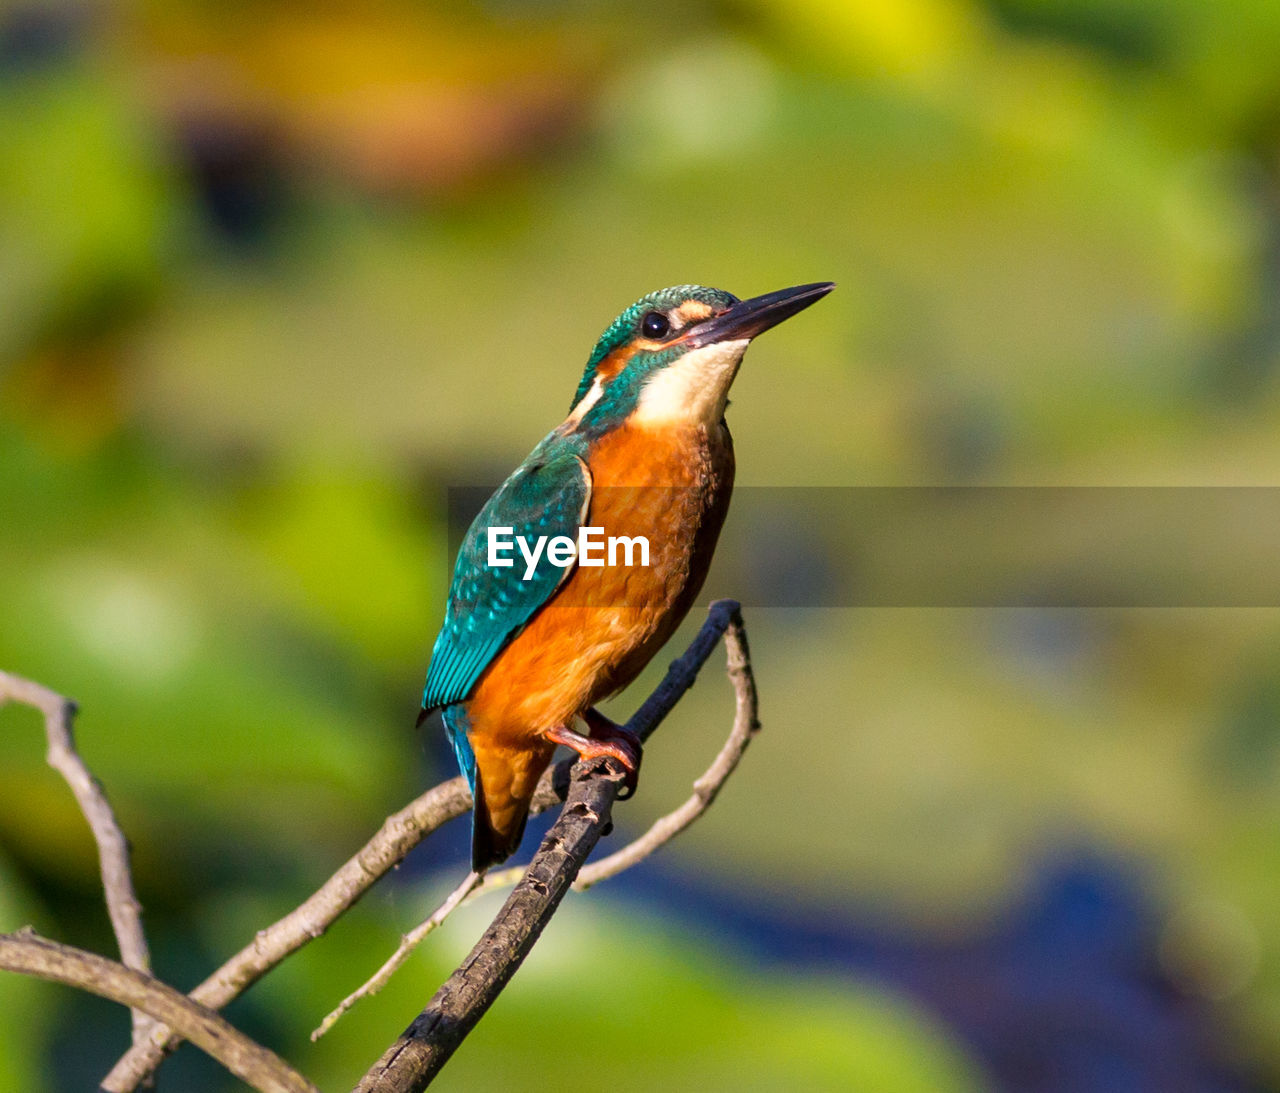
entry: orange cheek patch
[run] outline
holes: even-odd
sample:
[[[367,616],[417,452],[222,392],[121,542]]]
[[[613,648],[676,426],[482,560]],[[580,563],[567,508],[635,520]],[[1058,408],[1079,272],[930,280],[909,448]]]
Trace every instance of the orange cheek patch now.
[[[620,347],[609,354],[597,365],[595,372],[595,378],[606,384],[622,372],[640,347],[634,343]]]
[[[714,313],[713,308],[707,304],[696,300],[688,300],[681,304],[673,314],[676,326],[682,328],[691,323],[700,322],[711,317]]]

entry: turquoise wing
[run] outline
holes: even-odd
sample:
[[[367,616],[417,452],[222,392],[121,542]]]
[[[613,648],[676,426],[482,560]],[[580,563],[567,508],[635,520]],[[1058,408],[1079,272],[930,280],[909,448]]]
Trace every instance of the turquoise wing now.
[[[534,573],[525,580],[526,563],[518,548],[509,554],[515,564],[505,568],[488,565],[488,528],[510,528],[532,545],[539,536],[566,536],[576,542],[578,530],[586,517],[591,495],[590,473],[582,459],[553,434],[506,480],[485,505],[469,529],[457,557],[444,622],[434,646],[423,695],[423,710],[427,711],[466,699],[490,662],[553,594],[574,566],[574,558],[562,567],[550,564],[543,549]]]

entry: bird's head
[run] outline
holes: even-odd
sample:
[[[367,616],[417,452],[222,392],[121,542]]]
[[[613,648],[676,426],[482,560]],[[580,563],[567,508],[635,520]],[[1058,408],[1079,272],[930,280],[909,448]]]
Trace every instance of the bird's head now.
[[[727,395],[748,344],[757,335],[819,300],[835,286],[831,282],[801,285],[745,300],[718,289],[691,285],[675,286],[648,295],[625,310],[605,331],[592,353],[570,409],[569,423],[588,434],[600,434],[627,420],[653,425],[715,423],[723,416]]]

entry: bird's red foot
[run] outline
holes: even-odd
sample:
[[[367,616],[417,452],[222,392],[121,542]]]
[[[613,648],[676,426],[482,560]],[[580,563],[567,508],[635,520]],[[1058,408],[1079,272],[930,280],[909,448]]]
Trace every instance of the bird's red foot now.
[[[585,711],[583,717],[589,728],[589,735],[593,740],[608,741],[616,744],[630,752],[634,758],[634,762],[626,764],[629,777],[624,784],[625,794],[620,794],[619,799],[625,800],[634,794],[637,783],[639,770],[643,756],[643,745],[639,735],[612,721],[593,707]]]
[[[624,769],[626,776],[618,799],[623,800],[633,795],[637,784],[642,755],[642,747],[638,736],[608,720],[594,710],[589,710],[585,718],[591,731],[591,736],[585,736],[565,726],[557,726],[546,733],[547,739],[575,750],[582,760],[608,756],[618,761]]]

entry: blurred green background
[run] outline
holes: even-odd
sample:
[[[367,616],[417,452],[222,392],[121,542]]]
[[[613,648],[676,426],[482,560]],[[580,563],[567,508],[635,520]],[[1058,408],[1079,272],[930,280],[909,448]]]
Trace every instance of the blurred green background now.
[[[0,664],[80,700],[79,741],[131,834],[158,974],[186,988],[317,885],[395,808],[454,769],[437,731],[410,731],[447,584],[447,488],[499,480],[564,413],[591,344],[617,311],[651,289],[692,280],[747,295],[829,277],[838,292],[752,349],[733,394],[742,485],[1269,485],[1280,461],[1280,6],[1268,0],[733,0],[717,3],[219,3],[191,0],[7,4],[0,21]],[[753,610],[747,613],[767,728],[710,815],[659,859],[566,905],[520,975],[441,1078],[440,1089],[547,1089],[1222,1090],[1280,1088],[1280,624],[1276,610]],[[230,1016],[330,1089],[347,1088],[419,1008],[497,908],[492,898],[455,917],[387,988],[314,1046],[306,1035],[464,872],[463,820],[431,841],[345,920],[231,1007]],[[62,783],[44,767],[38,718],[0,709],[0,923],[111,952],[89,836]],[[0,1090],[90,1089],[127,1041],[127,1014],[68,990],[0,977]],[[726,731],[731,697],[715,663],[648,750],[642,794],[619,810],[620,840],[681,800]],[[161,1089],[223,1091],[235,1085],[188,1048],[162,1071]],[[615,704],[625,714],[669,657]],[[731,516],[725,547],[752,553]]]

